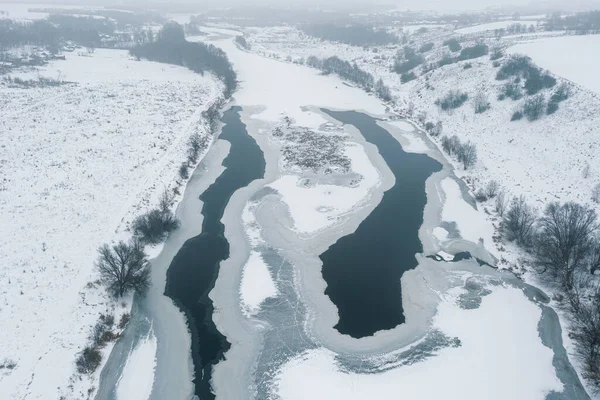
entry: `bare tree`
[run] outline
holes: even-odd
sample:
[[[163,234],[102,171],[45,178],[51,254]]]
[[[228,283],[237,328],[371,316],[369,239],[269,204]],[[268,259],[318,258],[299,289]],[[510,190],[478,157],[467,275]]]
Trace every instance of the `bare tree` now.
[[[595,185],[593,189],[592,190],[592,197],[591,195],[592,200],[596,203],[600,203],[600,183],[596,185]]]
[[[438,121],[435,125],[433,129],[431,131],[431,135],[436,137],[441,135],[443,131],[443,126],[442,121]]]
[[[583,282],[578,282],[568,294],[572,313],[571,335],[574,339],[575,349],[575,353],[582,363],[584,368],[584,377],[590,380],[596,387],[596,391],[600,390],[600,288],[596,285],[590,284],[589,276],[583,278]]]
[[[164,213],[169,213],[174,197],[172,193],[168,190],[166,189],[165,188],[161,194],[159,201],[159,206],[160,210]]]
[[[484,91],[478,91],[473,99],[473,106],[476,114],[478,114],[482,113],[486,111],[490,108],[490,104],[488,96]]]
[[[102,279],[111,293],[117,297],[121,297],[131,290],[142,294],[149,286],[150,282],[150,272],[146,255],[140,242],[134,241],[127,243],[121,241],[115,245],[111,246],[104,244],[99,250],[99,258],[97,262],[97,267]]]
[[[458,161],[462,163],[465,170],[473,166],[477,161],[477,152],[475,144],[469,141],[461,146],[457,152]]]
[[[582,176],[585,180],[586,179],[590,176],[590,167],[589,163],[586,162],[582,170]]]
[[[554,277],[559,278],[563,287],[567,289],[573,288],[574,274],[577,269],[583,268],[593,249],[593,233],[598,229],[597,216],[594,210],[576,203],[570,202],[561,205],[554,201],[547,206],[542,217],[539,222],[540,228],[536,243],[536,263],[545,270],[550,270]]]
[[[506,210],[510,201],[509,197],[504,190],[500,190],[496,196],[495,207],[496,212],[497,212],[500,217],[503,217]]]
[[[491,199],[497,196],[499,191],[499,185],[497,181],[493,180],[489,182],[488,183],[485,189],[486,198]]]
[[[201,150],[203,149],[204,145],[202,138],[198,133],[193,133],[190,137],[188,141],[188,160],[192,163],[197,163],[199,155]]]
[[[509,208],[504,215],[502,223],[502,230],[508,240],[515,241],[519,244],[525,246],[530,246],[534,225],[536,221],[536,217],[534,209],[527,204],[524,196],[520,196],[519,198],[514,198]]]

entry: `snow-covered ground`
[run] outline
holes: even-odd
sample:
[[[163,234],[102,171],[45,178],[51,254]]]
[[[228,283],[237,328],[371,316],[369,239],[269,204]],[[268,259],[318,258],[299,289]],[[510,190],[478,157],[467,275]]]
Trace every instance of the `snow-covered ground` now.
[[[441,349],[422,361],[392,369],[376,374],[359,374],[340,369],[335,353],[323,348],[309,350],[301,356],[287,362],[278,373],[275,393],[282,399],[291,400],[300,399],[355,400],[369,398],[384,400],[402,398],[425,400],[453,399],[478,400],[522,400],[541,399],[552,390],[562,390],[562,384],[556,378],[552,362],[554,353],[541,343],[538,334],[538,322],[541,317],[541,309],[525,297],[521,290],[510,287],[488,287],[491,293],[483,297],[481,304],[477,309],[464,309],[459,306],[459,297],[465,289],[454,289],[443,297],[433,324],[433,329],[438,329],[448,337],[460,339],[460,346]]]
[[[485,219],[484,215],[463,200],[462,194],[459,186],[457,182],[450,178],[446,178],[441,183],[441,187],[445,196],[445,199],[442,210],[442,220],[446,222],[455,222],[461,237],[474,243],[478,243],[489,244],[486,248],[493,253],[497,254],[495,246],[491,245],[493,242],[494,228],[490,222]]]
[[[127,225],[135,216],[156,204],[163,189],[173,190],[176,184],[178,167],[186,158],[186,139],[194,132],[208,134],[200,113],[221,95],[222,85],[209,75],[199,76],[185,68],[131,59],[125,50],[98,50],[92,55],[69,54],[66,61],[53,62],[37,71],[16,72],[10,75],[26,78],[38,76],[59,78],[73,83],[53,88],[20,89],[0,85],[0,103],[3,107],[0,116],[0,205],[0,252],[5,258],[0,274],[0,323],[1,329],[0,356],[15,361],[16,368],[0,375],[0,393],[7,398],[45,399],[56,394],[80,398],[88,388],[80,382],[72,382],[75,356],[86,344],[91,328],[101,314],[121,305],[111,302],[98,284],[94,266],[98,247],[105,242],[128,237]]]
[[[268,298],[277,296],[278,291],[269,270],[262,257],[260,252],[252,251],[247,262],[244,266],[240,289],[242,306],[248,315],[253,315],[259,310],[262,303]]]
[[[312,184],[299,176],[285,175],[270,185],[280,193],[284,202],[288,204],[295,229],[302,234],[313,234],[334,224],[340,217],[349,212],[356,212],[357,208],[365,201],[372,190],[382,182],[377,170],[371,163],[363,147],[352,143],[345,148],[345,154],[351,159],[351,170],[363,177],[358,184],[353,187],[348,187],[330,184]]]
[[[156,361],[156,339],[151,333],[148,337],[140,341],[135,348],[131,350],[122,374],[117,385],[117,400],[147,400],[150,396],[153,384]]]
[[[600,60],[600,35],[584,35],[582,36],[565,36],[545,39],[518,44],[509,49],[509,53],[525,54],[531,57],[535,63],[541,67],[549,70],[553,73],[578,84],[600,95],[600,79],[598,75],[598,67]]]

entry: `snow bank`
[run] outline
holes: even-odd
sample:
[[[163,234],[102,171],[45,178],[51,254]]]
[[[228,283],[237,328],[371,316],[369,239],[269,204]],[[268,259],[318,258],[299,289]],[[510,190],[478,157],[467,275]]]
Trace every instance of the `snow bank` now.
[[[344,214],[353,210],[358,206],[366,201],[371,190],[381,183],[379,172],[372,164],[366,152],[362,146],[357,144],[352,144],[345,147],[345,153],[351,160],[351,169],[362,176],[360,183],[355,187],[320,184],[306,185],[306,179],[293,175],[285,175],[269,185],[278,191],[288,206],[296,231],[305,234],[311,234],[330,226],[340,219]]]
[[[425,400],[437,400],[445,398],[471,400],[528,400],[543,399],[552,390],[561,391],[562,385],[556,377],[552,363],[553,351],[542,344],[537,329],[541,314],[540,308],[528,300],[518,288],[495,288],[492,293],[483,298],[481,306],[477,309],[469,310],[461,309],[456,302],[461,290],[447,295],[440,305],[433,325],[450,337],[457,337],[461,343],[460,347],[443,349],[433,356],[411,365],[407,365],[381,373],[363,374],[341,371],[332,352],[322,348],[308,351],[302,356],[288,362],[278,371],[276,391],[281,398],[288,400],[300,399],[347,400],[371,398],[384,400],[401,398]]]
[[[156,364],[156,352],[157,346],[156,339],[152,333],[148,337],[143,340],[130,352],[121,376],[117,384],[117,400],[148,400],[151,394],[154,380],[154,375]]]
[[[277,288],[270,273],[267,265],[262,258],[260,252],[252,251],[246,264],[244,265],[240,291],[242,306],[247,315],[254,315],[258,312],[263,301],[268,298],[277,296],[278,293]]]
[[[494,252],[493,240],[492,239],[494,229],[491,223],[487,221],[484,215],[470,205],[463,199],[461,190],[457,182],[451,178],[446,178],[440,183],[445,196],[442,212],[442,220],[448,222],[455,222],[462,238],[475,243],[482,241],[484,245],[489,245],[486,247],[489,251]]]
[[[581,36],[566,36],[551,38],[525,43],[521,43],[508,49],[509,53],[525,54],[531,57],[535,63],[541,67],[549,70],[555,74],[579,84],[590,90],[600,94],[600,77],[598,73],[598,66],[600,62],[600,35],[583,35]]]

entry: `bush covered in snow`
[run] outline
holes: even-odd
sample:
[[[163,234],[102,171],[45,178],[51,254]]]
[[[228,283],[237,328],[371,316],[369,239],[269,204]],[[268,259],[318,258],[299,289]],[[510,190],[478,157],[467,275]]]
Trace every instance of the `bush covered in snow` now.
[[[91,346],[87,346],[80,354],[76,360],[76,364],[77,370],[80,374],[90,374],[94,372],[99,366],[102,360],[102,356],[98,348]]]
[[[450,51],[455,52],[459,51],[463,48],[462,47],[456,38],[452,38],[444,41],[442,45],[447,46]]]
[[[520,100],[523,96],[523,91],[520,84],[520,78],[517,78],[501,86],[498,96],[498,100],[502,101],[507,98],[514,100]]]
[[[475,96],[473,100],[473,107],[476,114],[478,114],[482,113],[486,111],[490,108],[490,103],[488,99],[488,97],[486,93],[482,91],[479,91]]]
[[[414,49],[409,46],[405,46],[401,55],[399,55],[395,61],[394,66],[394,71],[399,74],[403,74],[408,72],[420,65],[425,61],[424,57],[420,54],[417,53]]]
[[[446,111],[458,108],[464,104],[467,101],[468,97],[467,93],[456,90],[450,90],[444,97],[435,101],[435,104],[439,106],[442,110]]]
[[[157,244],[165,240],[169,233],[179,228],[180,223],[170,209],[172,200],[172,196],[165,190],[161,196],[160,207],[145,213],[137,217],[133,222],[132,226],[135,238],[144,244]]]
[[[526,116],[529,121],[534,121],[539,119],[544,113],[546,109],[546,102],[545,98],[543,94],[539,94],[537,95],[526,99],[524,103],[522,112],[524,116]]]
[[[432,42],[422,44],[419,48],[419,52],[422,53],[424,53],[429,51],[433,49],[434,45],[434,43]]]
[[[472,59],[484,56],[488,53],[488,46],[482,43],[480,43],[470,47],[466,47],[462,49],[460,55],[458,56],[458,60],[463,60]]]
[[[409,71],[411,72],[403,73],[401,76],[401,83],[406,83],[416,79],[417,77],[413,71]]]

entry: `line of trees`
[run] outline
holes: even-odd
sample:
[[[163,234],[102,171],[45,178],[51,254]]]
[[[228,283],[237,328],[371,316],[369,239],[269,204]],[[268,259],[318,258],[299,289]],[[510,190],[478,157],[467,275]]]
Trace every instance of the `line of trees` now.
[[[442,147],[446,153],[450,155],[455,157],[459,162],[463,164],[463,168],[466,170],[471,167],[474,166],[477,161],[477,152],[475,144],[469,141],[463,144],[456,135],[450,136],[452,137],[444,136],[442,138]]]
[[[535,208],[529,205],[523,195],[508,201],[503,191],[502,198],[498,195],[496,209],[502,218],[500,229],[504,238],[515,243],[528,252],[534,267],[560,294],[555,298],[560,301],[566,297],[572,316],[571,335],[575,340],[575,350],[585,369],[584,376],[595,386],[596,390],[600,389],[600,285],[595,273],[600,269],[600,225],[595,210],[587,206],[572,202],[561,203],[553,202],[547,205],[540,216]]]
[[[559,13],[552,14],[545,24],[545,29],[549,31],[564,30],[570,31],[579,34],[587,34],[600,33],[600,10],[595,10],[597,11],[583,12],[568,16],[563,16]]]
[[[391,101],[391,90],[384,84],[382,78],[375,82],[373,75],[361,69],[354,63],[352,64],[335,56],[324,59],[320,59],[315,56],[309,56],[306,61],[306,65],[320,70],[327,74],[336,74],[342,78],[352,82],[369,92],[374,91],[378,97],[385,101]]]
[[[212,45],[199,42],[188,42],[185,38],[184,30],[182,26],[175,22],[170,22],[165,24],[159,33],[156,41],[135,47],[130,50],[131,54],[139,59],[142,58],[154,61],[184,66],[198,73],[211,72],[221,79],[225,85],[225,97],[230,97],[237,87],[237,76],[226,54],[220,49]]]

